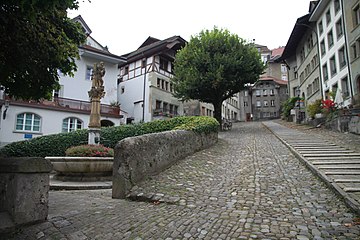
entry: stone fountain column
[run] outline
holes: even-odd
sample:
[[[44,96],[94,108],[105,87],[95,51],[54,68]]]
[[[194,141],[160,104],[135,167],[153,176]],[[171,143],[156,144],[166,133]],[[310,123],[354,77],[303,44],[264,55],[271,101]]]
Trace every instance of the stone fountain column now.
[[[88,93],[90,98],[91,104],[91,108],[90,121],[88,127],[88,144],[99,144],[100,140],[101,116],[100,117],[101,98],[105,96],[105,94],[102,77],[106,74],[105,73],[104,62],[94,64],[94,67],[92,77],[92,87]]]

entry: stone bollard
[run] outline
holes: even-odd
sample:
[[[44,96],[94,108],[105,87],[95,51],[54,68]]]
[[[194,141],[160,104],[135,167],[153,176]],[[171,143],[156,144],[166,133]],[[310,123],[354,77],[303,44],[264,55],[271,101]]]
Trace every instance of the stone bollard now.
[[[49,181],[49,175],[52,168],[51,162],[43,158],[36,158],[24,157],[22,158],[0,158],[0,232],[4,232],[12,230],[17,226],[25,224],[40,222],[46,220],[48,215],[48,203]]]

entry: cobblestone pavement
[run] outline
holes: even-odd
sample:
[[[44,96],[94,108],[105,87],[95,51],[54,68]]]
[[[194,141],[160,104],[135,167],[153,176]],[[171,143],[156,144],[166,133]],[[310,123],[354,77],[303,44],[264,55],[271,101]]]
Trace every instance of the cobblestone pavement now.
[[[216,146],[197,153],[183,160],[157,176],[133,189],[132,195],[144,200],[155,195],[157,201],[149,202],[140,202],[125,200],[111,199],[111,190],[81,191],[50,191],[50,203],[49,221],[23,229],[11,237],[3,236],[12,239],[181,239],[359,239],[360,231],[359,219],[346,207],[342,201],[296,159],[282,143],[259,123],[239,123],[234,125],[232,131],[219,133],[220,141]]]

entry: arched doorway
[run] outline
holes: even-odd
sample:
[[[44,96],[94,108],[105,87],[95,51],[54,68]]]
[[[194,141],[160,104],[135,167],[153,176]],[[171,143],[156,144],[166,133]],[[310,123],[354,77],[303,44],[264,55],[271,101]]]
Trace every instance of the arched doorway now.
[[[101,120],[101,127],[110,127],[115,125],[112,121],[105,119],[103,120]]]

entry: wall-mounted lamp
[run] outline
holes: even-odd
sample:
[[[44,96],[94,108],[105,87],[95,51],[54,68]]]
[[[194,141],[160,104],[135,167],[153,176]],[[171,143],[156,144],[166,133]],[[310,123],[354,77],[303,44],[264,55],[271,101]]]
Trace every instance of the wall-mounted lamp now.
[[[3,113],[3,119],[6,119],[6,113],[9,107],[9,100],[5,100],[5,104],[4,105],[5,109]]]

